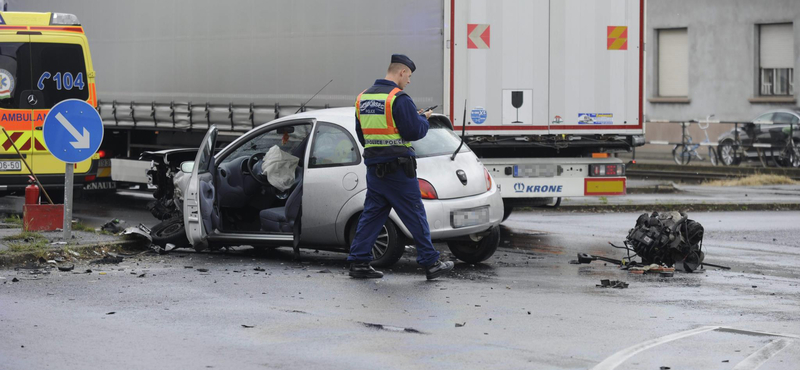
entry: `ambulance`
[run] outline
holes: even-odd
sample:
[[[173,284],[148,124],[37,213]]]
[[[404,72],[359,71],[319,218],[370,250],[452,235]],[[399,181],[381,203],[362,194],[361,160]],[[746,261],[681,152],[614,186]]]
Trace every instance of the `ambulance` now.
[[[42,131],[45,118],[54,105],[66,99],[82,99],[96,108],[95,72],[93,68],[87,39],[78,18],[73,14],[53,13],[0,12],[0,125],[6,130],[7,135],[0,131],[0,196],[23,192],[29,181],[30,169],[36,175],[55,202],[63,199],[65,164],[53,156],[46,147]],[[95,154],[91,159],[74,164],[75,186],[80,187],[95,180],[100,154]],[[20,153],[27,165],[20,159]]]

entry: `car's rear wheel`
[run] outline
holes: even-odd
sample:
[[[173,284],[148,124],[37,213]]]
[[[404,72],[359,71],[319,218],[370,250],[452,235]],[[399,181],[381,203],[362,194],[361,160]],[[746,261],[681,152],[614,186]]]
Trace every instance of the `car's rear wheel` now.
[[[191,246],[186,235],[183,217],[181,213],[179,215],[163,221],[151,228],[152,243],[164,247],[169,243],[173,244],[178,248]]]
[[[402,256],[405,250],[404,239],[399,233],[397,228],[391,220],[389,218],[382,227],[375,242],[372,247],[371,254],[373,258],[371,265],[375,267],[388,267],[394,265]],[[358,223],[358,217],[351,223],[348,242],[351,246],[356,234]]]
[[[458,259],[468,263],[479,263],[488,259],[495,253],[500,243],[500,231],[499,226],[495,226],[490,231],[489,235],[484,236],[482,239],[476,242],[470,241],[451,241],[447,242],[449,249]]]

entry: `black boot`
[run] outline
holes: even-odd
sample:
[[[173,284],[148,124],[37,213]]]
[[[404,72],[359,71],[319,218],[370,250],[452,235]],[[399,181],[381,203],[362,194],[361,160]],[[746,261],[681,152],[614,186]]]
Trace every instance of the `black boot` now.
[[[382,278],[384,273],[375,270],[370,266],[368,262],[355,262],[350,265],[349,276],[356,278],[360,278],[369,279]]]
[[[426,277],[428,280],[432,280],[450,271],[454,268],[454,262],[450,261],[443,262],[438,260],[435,264],[426,268]]]

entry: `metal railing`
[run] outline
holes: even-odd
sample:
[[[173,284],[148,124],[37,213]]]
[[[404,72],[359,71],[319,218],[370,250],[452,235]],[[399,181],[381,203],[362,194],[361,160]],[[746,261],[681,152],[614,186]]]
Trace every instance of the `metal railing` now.
[[[695,142],[691,139],[691,136],[687,133],[687,129],[692,123],[705,124],[707,128],[709,124],[726,124],[734,126],[732,145],[734,155],[733,159],[735,163],[722,163],[725,164],[737,164],[743,159],[747,158],[745,151],[755,149],[759,159],[764,166],[766,166],[766,154],[761,152],[769,149],[771,157],[774,153],[785,149],[789,146],[793,146],[792,139],[794,135],[795,128],[795,124],[791,123],[768,121],[747,122],[735,121],[725,121],[705,119],[705,120],[676,121],[666,120],[650,120],[645,123],[674,124],[681,124],[681,142],[674,142],[659,140],[646,141],[645,144],[662,145],[667,145],[682,146],[685,148],[689,146],[701,146],[718,147],[721,143],[709,141]],[[740,126],[745,126],[748,124],[771,125],[775,124],[788,125],[788,138],[777,138],[771,135],[770,142],[766,143],[762,142],[758,144],[756,138],[751,138],[750,142],[745,145],[740,138]],[[719,159],[720,154],[713,150],[715,156]]]

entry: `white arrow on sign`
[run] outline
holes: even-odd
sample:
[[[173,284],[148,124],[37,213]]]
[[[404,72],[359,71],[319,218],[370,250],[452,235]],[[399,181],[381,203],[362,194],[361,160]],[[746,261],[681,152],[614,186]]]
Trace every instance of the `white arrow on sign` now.
[[[76,149],[88,149],[90,146],[90,135],[88,131],[84,126],[83,131],[83,135],[81,135],[75,127],[60,113],[57,113],[56,118],[68,131],[77,141],[70,143]]]

